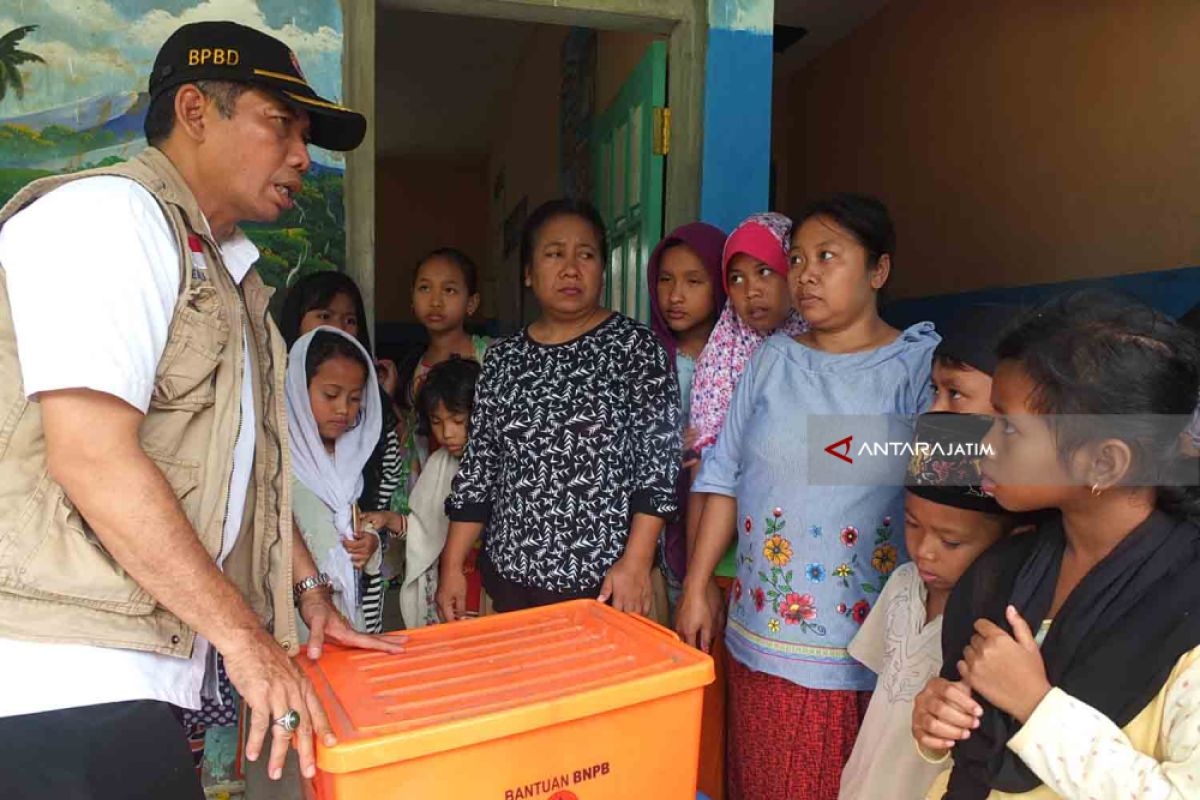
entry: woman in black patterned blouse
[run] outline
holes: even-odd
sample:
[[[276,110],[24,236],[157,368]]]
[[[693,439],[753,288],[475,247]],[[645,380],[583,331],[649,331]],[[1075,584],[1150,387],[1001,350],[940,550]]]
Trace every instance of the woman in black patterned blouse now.
[[[529,218],[520,247],[526,282],[541,304],[541,317],[518,334],[491,346],[477,388],[466,452],[446,507],[452,524],[441,564],[437,603],[444,620],[464,617],[466,584],[462,565],[478,536],[485,536],[478,568],[497,611],[507,611],[584,597],[610,599],[618,610],[649,614],[652,596],[650,574],[657,541],[665,520],[678,512],[674,490],[680,454],[679,388],[665,352],[649,328],[601,306],[607,242],[603,223],[595,209],[585,202],[558,200],[540,206]]]

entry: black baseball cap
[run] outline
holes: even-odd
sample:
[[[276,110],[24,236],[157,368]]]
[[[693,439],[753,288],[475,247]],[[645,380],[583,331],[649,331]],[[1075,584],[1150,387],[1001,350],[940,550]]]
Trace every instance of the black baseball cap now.
[[[205,80],[217,80],[248,84],[271,91],[288,103],[307,112],[311,120],[310,137],[312,143],[327,150],[346,151],[357,148],[365,135],[366,121],[363,115],[319,96],[304,76],[295,53],[284,43],[264,32],[226,20],[186,24],[174,32],[162,46],[156,58],[149,82],[150,99],[182,84]]]

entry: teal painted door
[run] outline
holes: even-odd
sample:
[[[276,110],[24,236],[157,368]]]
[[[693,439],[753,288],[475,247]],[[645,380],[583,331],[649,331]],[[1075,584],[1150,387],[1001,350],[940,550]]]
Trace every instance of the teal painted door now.
[[[649,322],[651,296],[648,290],[645,269],[650,254],[663,235],[664,181],[665,156],[655,149],[655,110],[664,108],[666,103],[666,42],[654,42],[610,107],[604,110],[596,121],[592,146],[596,177],[595,202],[604,218],[608,231],[610,255],[607,267],[605,300],[609,307],[643,322]]]

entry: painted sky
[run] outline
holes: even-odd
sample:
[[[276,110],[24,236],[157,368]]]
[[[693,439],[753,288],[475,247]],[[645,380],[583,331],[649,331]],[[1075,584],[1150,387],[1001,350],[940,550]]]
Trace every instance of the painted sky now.
[[[288,43],[297,54],[307,77],[320,94],[340,102],[342,96],[341,79],[342,20],[338,0],[5,0],[0,5],[0,35],[20,25],[36,24],[40,28],[25,38],[19,47],[44,57],[46,65],[25,65],[26,93],[20,100],[10,91],[0,105],[0,119],[53,108],[90,97],[145,90],[149,72],[159,46],[179,25],[200,20],[229,19],[264,30]]]

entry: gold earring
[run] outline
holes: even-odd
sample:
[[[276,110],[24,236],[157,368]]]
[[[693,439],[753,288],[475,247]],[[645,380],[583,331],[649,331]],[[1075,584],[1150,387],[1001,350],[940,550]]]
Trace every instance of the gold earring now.
[[[1091,488],[1091,493],[1093,497],[1099,497],[1104,492],[1100,488],[1098,483],[1094,483]]]

